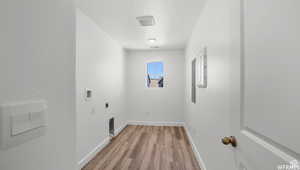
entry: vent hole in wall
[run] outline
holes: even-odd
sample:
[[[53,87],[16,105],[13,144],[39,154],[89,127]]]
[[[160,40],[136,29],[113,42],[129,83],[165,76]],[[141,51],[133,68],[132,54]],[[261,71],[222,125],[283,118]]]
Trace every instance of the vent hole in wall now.
[[[114,125],[114,118],[110,118],[109,121],[109,135],[112,137],[114,137],[114,128],[115,130]]]

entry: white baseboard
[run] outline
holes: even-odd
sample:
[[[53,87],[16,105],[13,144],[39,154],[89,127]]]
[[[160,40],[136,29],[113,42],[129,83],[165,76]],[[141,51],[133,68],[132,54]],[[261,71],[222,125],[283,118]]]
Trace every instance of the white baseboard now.
[[[184,126],[184,122],[160,122],[144,121],[130,121],[129,120],[128,125],[137,125],[152,126]]]
[[[110,137],[107,137],[98,145],[82,159],[78,162],[78,164],[79,170],[81,169],[89,162],[104,148],[108,145],[110,141]],[[127,123],[126,123],[122,125],[115,131],[115,136],[117,136],[127,125]]]
[[[121,131],[122,133],[122,130],[129,124],[125,123],[122,125],[117,129],[116,128],[115,135],[116,137]]]
[[[78,162],[79,170],[82,168],[98,154],[96,153],[98,153],[105,147],[109,144],[110,140],[110,139],[111,138],[107,137],[98,145],[90,152],[82,159]]]
[[[186,132],[190,142],[192,146],[192,151],[193,149],[194,155],[195,155],[199,165],[201,169],[202,170],[207,170],[207,169],[202,158],[201,159],[200,153],[199,153],[197,148],[192,138],[192,136],[191,136],[187,127],[185,123],[184,125],[184,128]]]

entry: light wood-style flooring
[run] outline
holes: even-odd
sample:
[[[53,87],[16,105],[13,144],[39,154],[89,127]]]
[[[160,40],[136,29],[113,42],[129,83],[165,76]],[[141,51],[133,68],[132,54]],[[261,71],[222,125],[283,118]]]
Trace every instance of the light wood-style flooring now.
[[[168,127],[146,126],[127,126],[120,134],[91,161],[81,170],[200,170],[185,131],[183,127]]]

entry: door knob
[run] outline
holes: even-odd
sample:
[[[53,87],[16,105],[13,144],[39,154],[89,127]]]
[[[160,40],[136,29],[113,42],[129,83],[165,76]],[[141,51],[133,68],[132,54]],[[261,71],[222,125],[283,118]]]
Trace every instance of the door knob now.
[[[230,143],[233,147],[237,147],[237,142],[235,137],[233,136],[229,136],[231,137],[225,137],[222,139],[222,143],[225,145],[229,145]]]

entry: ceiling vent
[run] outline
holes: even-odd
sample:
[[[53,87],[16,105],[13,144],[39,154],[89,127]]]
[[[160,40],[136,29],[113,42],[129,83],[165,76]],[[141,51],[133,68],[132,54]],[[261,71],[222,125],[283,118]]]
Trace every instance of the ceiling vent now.
[[[150,48],[154,49],[158,49],[160,47],[158,46],[150,46]]]
[[[136,18],[142,27],[143,26],[151,26],[155,25],[155,20],[153,16],[141,16]]]

